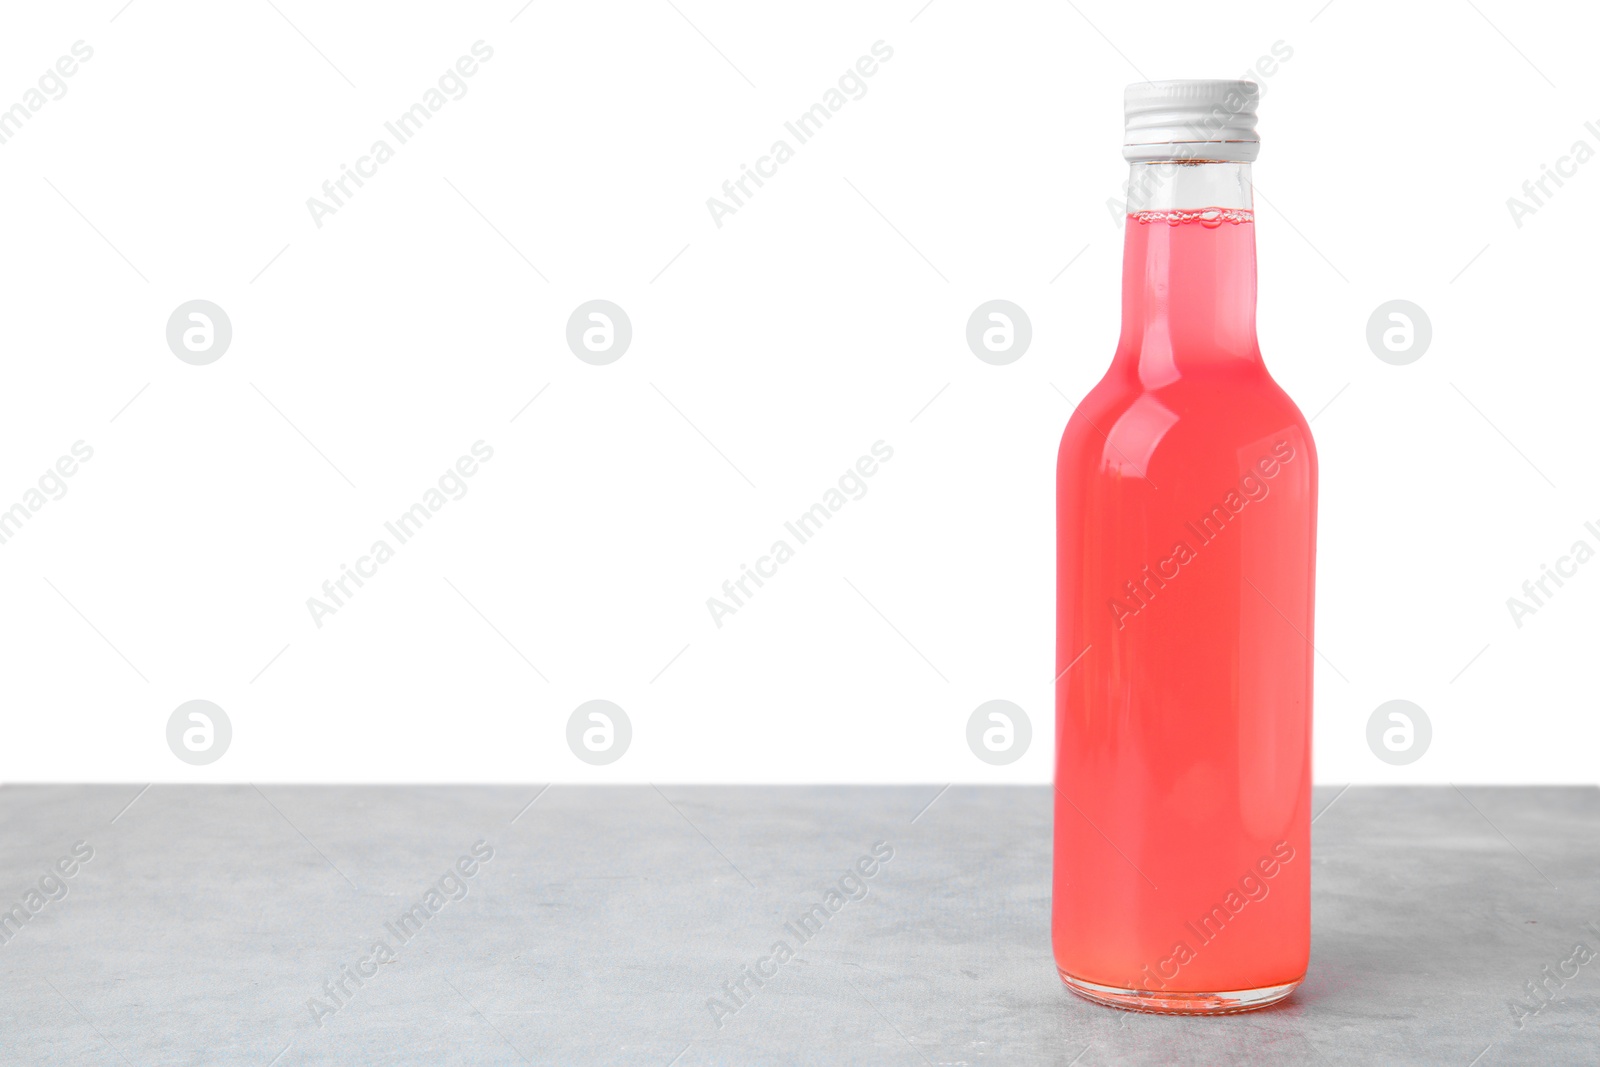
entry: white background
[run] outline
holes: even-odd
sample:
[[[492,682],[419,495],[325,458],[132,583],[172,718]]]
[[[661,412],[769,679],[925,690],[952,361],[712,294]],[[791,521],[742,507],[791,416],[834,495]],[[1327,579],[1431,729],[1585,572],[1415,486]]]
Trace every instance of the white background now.
[[[1104,373],[1118,329],[1121,88],[1144,77],[1239,77],[1281,40],[1293,53],[1264,83],[1258,184],[1261,343],[1271,370],[1313,421],[1322,463],[1315,746],[1318,781],[1594,781],[1597,562],[1516,628],[1505,603],[1596,521],[1592,248],[1600,163],[1587,164],[1518,228],[1505,201],[1582,138],[1598,149],[1594,10],[1503,3],[1110,4],[733,4],[710,0],[456,5],[109,1],[7,7],[0,39],[0,106],[11,106],[79,39],[95,54],[1,150],[5,388],[0,393],[0,506],[10,506],[80,438],[95,455],[0,551],[1,777],[8,780],[1046,781],[1052,768],[1053,460],[1071,405]],[[895,458],[721,630],[705,604],[880,438]],[[495,458],[320,630],[305,605],[480,438]],[[705,205],[881,39],[894,58],[720,230]],[[495,56],[320,230],[305,206],[481,38]],[[1033,717],[1033,748],[1013,766],[988,767],[966,748],[966,717],[990,698],[1015,700]],[[567,715],[592,697],[617,701],[632,717],[633,747],[610,767],[587,767],[565,745]],[[633,346],[610,367],[580,363],[563,340],[568,315],[591,298],[615,300],[632,317]],[[1431,750],[1407,768],[1384,765],[1366,747],[1367,716],[1392,697],[1418,702],[1434,723]],[[1033,346],[1012,366],[984,365],[965,346],[967,316],[991,298],[1014,300],[1032,317]],[[166,748],[168,714],[195,697],[226,708],[235,737],[220,762],[194,769]],[[1380,363],[1364,341],[1372,309],[1401,297],[1432,317],[1432,348],[1409,367]],[[226,309],[235,337],[217,363],[190,367],[166,348],[167,316],[196,297]]]

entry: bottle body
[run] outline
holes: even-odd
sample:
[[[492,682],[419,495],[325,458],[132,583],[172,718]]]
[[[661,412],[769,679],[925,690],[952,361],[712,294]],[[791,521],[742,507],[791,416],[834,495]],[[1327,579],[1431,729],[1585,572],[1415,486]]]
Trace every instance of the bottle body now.
[[[1254,230],[1246,166],[1193,178],[1213,198],[1219,185],[1239,187],[1245,203],[1135,211],[1127,217],[1122,338],[1112,368],[1076,409],[1063,436],[1058,461],[1057,751],[1053,939],[1058,969],[1069,986],[1092,999],[1151,1011],[1237,1011],[1282,998],[1303,978],[1309,956],[1312,645],[1317,459],[1306,420],[1265,370],[1254,337]]]

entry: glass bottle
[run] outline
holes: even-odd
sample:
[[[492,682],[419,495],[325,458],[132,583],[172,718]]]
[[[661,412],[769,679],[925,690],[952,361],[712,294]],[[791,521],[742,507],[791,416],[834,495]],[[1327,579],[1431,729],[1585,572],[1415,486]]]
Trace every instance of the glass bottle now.
[[[1144,1011],[1214,1013],[1264,1006],[1289,995],[1305,974],[1309,956],[1312,649],[1317,460],[1306,419],[1265,369],[1255,334],[1256,271],[1250,166],[1259,148],[1254,129],[1258,88],[1249,82],[1184,81],[1134,84],[1127,92],[1129,182],[1120,340],[1111,367],[1072,413],[1058,457],[1057,745],[1052,929],[1057,970],[1070,989],[1094,1001]]]

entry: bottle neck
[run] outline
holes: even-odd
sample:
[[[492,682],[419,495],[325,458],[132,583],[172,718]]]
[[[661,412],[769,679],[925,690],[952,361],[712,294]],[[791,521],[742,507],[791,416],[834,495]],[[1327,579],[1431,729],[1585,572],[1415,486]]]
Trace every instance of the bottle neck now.
[[[1158,388],[1192,370],[1261,365],[1255,332],[1256,270],[1250,164],[1244,163],[1198,162],[1156,162],[1131,165],[1125,238],[1122,333],[1117,360],[1136,371],[1146,388]]]

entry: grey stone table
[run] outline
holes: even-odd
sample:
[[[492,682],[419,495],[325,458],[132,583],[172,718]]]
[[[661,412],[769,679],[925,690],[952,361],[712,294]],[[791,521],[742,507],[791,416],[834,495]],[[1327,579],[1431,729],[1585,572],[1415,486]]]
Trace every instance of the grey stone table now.
[[[1309,979],[1287,1003],[1263,1011],[1209,1019],[1128,1014],[1077,1000],[1056,979],[1049,943],[1051,809],[1048,787],[358,787],[130,786],[0,788],[0,908],[0,978],[0,1061],[9,1064],[642,1064],[1199,1064],[1592,1064],[1600,1061],[1600,958],[1529,993],[1583,942],[1600,949],[1586,922],[1600,922],[1600,790],[1592,788],[1318,788],[1314,832],[1314,946]],[[790,925],[854,870],[845,904],[802,941]],[[778,940],[795,947],[793,959],[771,955]]]

